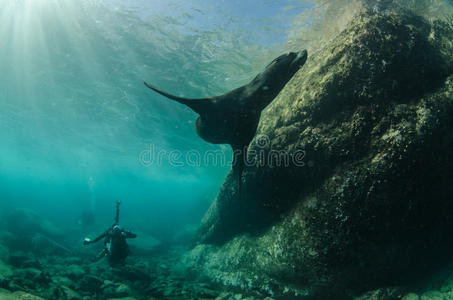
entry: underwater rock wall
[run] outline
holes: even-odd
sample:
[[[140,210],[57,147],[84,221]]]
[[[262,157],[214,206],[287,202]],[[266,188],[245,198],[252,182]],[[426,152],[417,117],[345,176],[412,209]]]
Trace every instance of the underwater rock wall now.
[[[341,295],[346,287],[357,292],[383,286],[409,284],[447,261],[453,249],[453,220],[451,216],[453,185],[453,26],[440,21],[430,22],[408,13],[376,15],[368,12],[358,15],[328,46],[310,54],[307,62],[272,103],[263,113],[255,140],[251,143],[249,159],[255,152],[257,165],[246,167],[242,196],[236,194],[237,182],[230,172],[216,199],[203,219],[198,234],[199,244],[186,255],[186,263],[197,267],[209,278],[227,285],[271,295],[317,295],[322,298]],[[303,164],[280,166],[266,155],[278,149],[291,156],[299,150],[304,150]]]

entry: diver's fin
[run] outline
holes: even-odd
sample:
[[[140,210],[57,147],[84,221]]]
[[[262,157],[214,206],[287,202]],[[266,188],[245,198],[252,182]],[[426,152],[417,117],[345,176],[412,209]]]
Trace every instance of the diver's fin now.
[[[156,87],[145,82],[144,83],[147,87],[164,96],[168,98],[176,101],[189,107],[195,112],[199,114],[203,114],[204,113],[208,110],[211,105],[211,102],[212,98],[198,98],[194,99],[188,98],[184,98],[172,95],[164,91],[163,91]]]

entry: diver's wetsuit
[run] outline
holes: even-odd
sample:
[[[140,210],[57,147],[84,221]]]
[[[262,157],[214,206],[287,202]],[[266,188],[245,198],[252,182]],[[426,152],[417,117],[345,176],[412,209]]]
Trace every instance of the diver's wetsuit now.
[[[128,245],[126,241],[127,238],[135,238],[137,235],[129,231],[122,229],[117,225],[115,225],[109,229],[99,236],[93,240],[86,239],[84,242],[84,246],[93,243],[94,243],[104,238],[104,248],[102,252],[97,256],[97,261],[107,255],[110,265],[121,265],[125,263],[125,260],[129,253],[129,249]]]

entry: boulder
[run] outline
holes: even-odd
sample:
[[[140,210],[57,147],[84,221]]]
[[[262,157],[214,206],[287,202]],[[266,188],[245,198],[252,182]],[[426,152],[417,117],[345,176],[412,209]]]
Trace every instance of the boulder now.
[[[120,298],[130,296],[132,292],[130,287],[126,284],[120,283],[114,283],[112,284],[104,285],[102,292],[103,293],[105,297],[112,298]]]
[[[5,279],[13,274],[13,270],[11,266],[6,264],[1,260],[0,261],[0,280]]]
[[[446,299],[441,292],[437,291],[428,291],[421,295],[420,299],[423,300],[444,300]]]
[[[145,282],[150,281],[151,277],[150,274],[143,269],[133,266],[125,265],[127,266],[125,266],[121,268],[116,268],[112,269],[112,273],[118,281],[123,280],[137,281],[141,281]]]
[[[8,290],[1,288],[0,289],[0,299],[5,300],[15,300],[11,292]]]
[[[66,286],[70,288],[74,288],[75,287],[75,283],[70,279],[68,277],[60,276],[56,275],[51,277],[51,280],[55,285],[60,286]]]
[[[18,299],[35,300],[46,300],[43,298],[26,292],[18,291],[11,294],[12,295],[12,299],[16,300]],[[3,298],[1,299],[3,300]]]
[[[15,267],[22,268],[32,267],[36,268],[40,268],[40,263],[35,259],[33,254],[29,252],[17,251],[15,251],[10,253],[8,263],[11,265]]]
[[[120,283],[116,284],[112,283],[112,284],[104,285],[103,292],[104,296],[108,297],[109,298],[120,298],[130,296],[132,292],[130,287],[128,285]]]
[[[11,233],[11,232],[3,230],[0,230],[0,244],[8,249],[9,249],[11,245],[15,245],[17,242],[18,238]]]
[[[408,293],[410,294],[406,294],[402,299],[403,300],[418,300],[420,299],[418,295],[413,293]]]
[[[365,12],[355,17],[344,30],[323,48],[309,54],[307,62],[263,113],[256,136],[250,145],[242,192],[238,196],[236,177],[230,172],[212,205],[203,219],[198,234],[199,244],[185,257],[184,264],[199,269],[202,274],[217,282],[266,295],[301,296],[319,295],[323,299],[340,299],[347,288],[357,293],[385,286],[404,284],[414,281],[447,261],[453,249],[453,225],[451,196],[453,192],[453,47],[453,26],[442,21],[429,22],[408,12],[378,14],[374,12]]]
[[[86,273],[82,266],[75,264],[70,264],[72,265],[65,266],[61,266],[63,270],[60,270],[60,275],[70,278],[72,280],[79,280],[83,277],[82,281],[84,282],[88,280],[89,281],[91,280],[84,278],[88,276],[84,276]],[[100,280],[95,280],[98,281]]]
[[[61,292],[64,300],[82,300],[82,298],[80,295],[80,294],[66,286],[61,286]]]
[[[9,212],[4,212],[1,217],[4,219],[4,228],[0,232],[0,243],[10,249],[10,251],[31,251],[39,253],[43,250],[48,253],[47,249],[48,244],[52,246],[51,250],[56,250],[55,241],[63,240],[66,236],[64,231],[59,228],[49,220],[34,211],[26,209],[17,209]],[[45,248],[42,247],[43,241],[47,243]],[[55,243],[49,243],[49,241],[53,241]],[[61,247],[57,249],[61,252]]]
[[[24,269],[15,269],[14,272],[14,276],[35,281],[36,280],[40,277],[42,276],[43,272],[37,269],[33,268],[26,268]]]
[[[79,283],[80,289],[85,291],[96,292],[100,290],[102,285],[103,285],[103,281],[99,278],[97,276],[89,275],[85,275],[80,281]]]
[[[9,249],[4,246],[0,244],[0,260],[4,261],[8,261],[9,259]]]
[[[39,233],[52,238],[60,238],[64,236],[64,232],[59,228],[55,226],[52,222],[41,215],[31,210],[25,209],[15,209],[4,216],[5,222],[5,226],[6,230],[10,232],[14,235],[23,237],[26,236],[32,236]]]

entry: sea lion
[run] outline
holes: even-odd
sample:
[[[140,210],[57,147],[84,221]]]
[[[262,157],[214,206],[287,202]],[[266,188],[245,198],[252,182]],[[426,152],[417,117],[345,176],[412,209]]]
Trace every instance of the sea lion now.
[[[147,87],[166,97],[188,106],[199,115],[195,124],[196,133],[205,141],[216,144],[230,144],[234,152],[233,168],[238,174],[238,189],[240,193],[242,174],[247,153],[247,149],[256,132],[260,118],[261,111],[276,97],[291,78],[304,64],[307,58],[307,50],[298,52],[292,52],[281,55],[275,59],[249,83],[225,94],[219,96],[195,99],[191,99],[175,96],[161,90],[154,86],[144,82]]]

